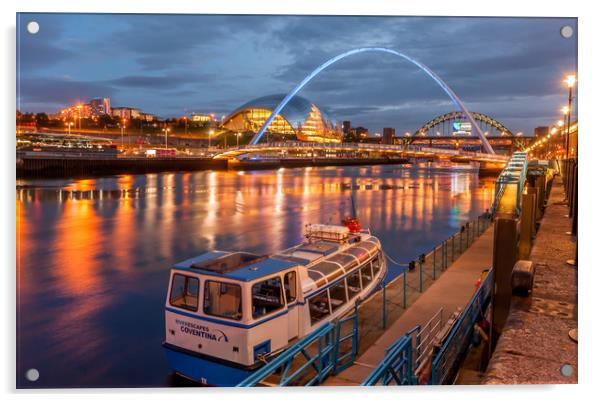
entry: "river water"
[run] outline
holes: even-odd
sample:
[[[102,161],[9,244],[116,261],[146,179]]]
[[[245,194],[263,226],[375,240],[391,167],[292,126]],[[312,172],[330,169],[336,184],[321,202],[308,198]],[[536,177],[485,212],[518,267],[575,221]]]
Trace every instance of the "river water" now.
[[[271,253],[301,242],[305,223],[337,223],[351,211],[350,194],[355,193],[357,214],[363,227],[368,227],[380,238],[386,252],[394,259],[406,262],[431,249],[490,206],[494,189],[494,178],[481,178],[473,172],[386,166],[281,169],[277,171],[173,173],[117,176],[82,180],[17,180],[17,385],[21,387],[121,387],[187,385],[171,374],[161,346],[164,334],[163,309],[170,265],[214,248]],[[41,373],[38,382],[29,383],[23,375],[31,367]],[[387,281],[400,272],[391,267]]]

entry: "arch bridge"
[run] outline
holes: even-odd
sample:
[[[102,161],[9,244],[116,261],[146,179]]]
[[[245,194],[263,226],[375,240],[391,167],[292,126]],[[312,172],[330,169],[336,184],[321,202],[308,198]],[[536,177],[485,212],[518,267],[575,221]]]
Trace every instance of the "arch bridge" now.
[[[471,151],[481,151],[483,147],[479,136],[474,135],[474,129],[477,129],[487,137],[488,141],[495,150],[502,153],[511,154],[516,150],[521,150],[526,148],[528,140],[519,133],[515,134],[502,123],[492,117],[476,112],[470,112],[472,123],[463,111],[454,111],[437,116],[425,123],[411,136],[407,132],[401,143],[443,148],[460,149]]]

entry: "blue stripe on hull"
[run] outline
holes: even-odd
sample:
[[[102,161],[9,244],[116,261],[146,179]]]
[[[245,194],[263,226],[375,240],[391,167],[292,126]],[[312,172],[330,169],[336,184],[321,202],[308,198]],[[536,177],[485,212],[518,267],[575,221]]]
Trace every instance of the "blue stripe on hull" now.
[[[173,350],[169,348],[165,348],[167,358],[173,370],[177,373],[185,377],[203,384],[225,387],[231,387],[235,386],[255,371],[251,370],[246,370],[211,361]]]

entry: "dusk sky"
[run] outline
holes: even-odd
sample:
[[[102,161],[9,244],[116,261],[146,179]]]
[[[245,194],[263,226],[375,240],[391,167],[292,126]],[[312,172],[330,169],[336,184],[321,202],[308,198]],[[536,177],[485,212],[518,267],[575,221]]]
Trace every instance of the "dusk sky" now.
[[[18,67],[17,106],[22,111],[55,113],[67,105],[97,97],[110,97],[112,106],[133,106],[162,117],[179,116],[195,112],[225,115],[249,100],[266,95],[288,92],[316,67],[333,56],[356,47],[378,46],[392,48],[417,59],[431,68],[458,94],[470,110],[486,114],[498,120],[514,131],[531,135],[534,127],[553,123],[561,117],[560,109],[567,101],[567,90],[561,81],[566,74],[576,72],[577,38],[565,39],[559,34],[562,25],[570,25],[577,31],[576,19],[540,18],[331,17],[68,14],[20,14],[18,27]],[[457,109],[433,80],[411,63],[388,54],[367,53],[353,56],[330,67],[307,86],[300,94],[330,112],[337,121],[351,120],[352,126],[364,126],[379,133],[383,127],[395,127],[398,133],[413,132],[434,116]],[[34,35],[27,33],[26,25],[31,19],[40,23],[40,31]]]

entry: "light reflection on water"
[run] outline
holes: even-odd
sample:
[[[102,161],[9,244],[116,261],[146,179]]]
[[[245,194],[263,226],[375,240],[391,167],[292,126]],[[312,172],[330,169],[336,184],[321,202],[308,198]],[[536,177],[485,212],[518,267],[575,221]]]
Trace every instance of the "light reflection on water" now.
[[[358,216],[362,224],[379,236],[386,251],[396,260],[407,261],[432,248],[491,205],[494,179],[480,179],[476,173],[407,169],[396,166],[369,167],[305,168],[250,172],[209,172],[132,175],[82,180],[21,180],[17,182],[18,368],[18,386],[28,386],[22,375],[28,368],[38,368],[41,377],[35,385],[43,387],[144,386],[171,385],[171,378],[161,345],[163,338],[163,308],[169,265],[213,248],[272,253],[301,241],[304,223],[338,223],[350,210],[349,194],[355,193]],[[392,267],[391,276],[400,271]]]

